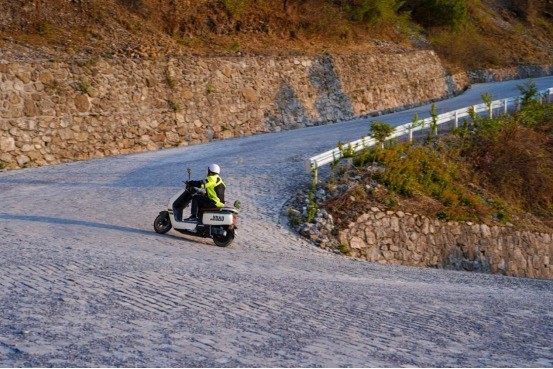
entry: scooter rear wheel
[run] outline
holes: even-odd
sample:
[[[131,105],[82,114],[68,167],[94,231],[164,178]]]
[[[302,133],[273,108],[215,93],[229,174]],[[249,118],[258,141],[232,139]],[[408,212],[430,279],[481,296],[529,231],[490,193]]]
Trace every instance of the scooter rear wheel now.
[[[225,236],[213,235],[213,240],[216,245],[220,247],[226,247],[230,245],[234,239],[234,235],[232,231],[227,231]]]
[[[156,233],[163,234],[167,233],[171,228],[172,227],[168,212],[166,211],[162,211],[156,218],[154,222],[154,229]]]

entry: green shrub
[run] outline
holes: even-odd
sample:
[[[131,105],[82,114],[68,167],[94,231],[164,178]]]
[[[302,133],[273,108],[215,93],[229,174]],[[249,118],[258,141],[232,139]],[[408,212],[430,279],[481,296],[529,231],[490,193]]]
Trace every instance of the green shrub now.
[[[381,147],[384,147],[384,144],[387,138],[394,132],[395,128],[385,122],[372,122],[370,127],[370,131],[369,135],[378,141],[381,145]]]
[[[352,147],[351,143],[345,146],[344,145],[340,140],[337,145],[337,147],[339,150],[342,156],[342,158],[350,158],[354,156],[355,152],[354,148]]]
[[[240,51],[241,45],[240,47],[240,42],[235,40],[235,41],[232,42],[228,48],[228,50],[232,52],[236,52]]]
[[[429,146],[415,146],[407,144],[401,144],[394,148],[378,151],[377,159],[386,170],[375,173],[375,178],[393,192],[410,197],[422,195],[433,197],[447,207],[445,213],[449,219],[458,219],[467,212],[462,209],[468,207],[476,211],[478,206],[483,203],[468,192],[463,186],[461,180],[461,172],[458,164],[446,159],[443,154]]]
[[[348,254],[349,252],[349,247],[346,245],[342,243],[337,246],[337,250],[342,254]]]
[[[392,22],[399,18],[399,11],[405,2],[397,0],[350,0],[346,8],[352,20],[356,22],[367,22],[371,24],[386,22]]]
[[[216,92],[215,88],[211,85],[208,85],[206,88],[206,95],[209,95]]]
[[[288,215],[289,221],[290,226],[294,227],[298,226],[301,222],[301,218],[295,215],[290,215],[290,214]]]
[[[538,92],[538,89],[535,83],[531,80],[530,80],[521,85],[517,85],[522,97],[522,103],[523,107],[527,105],[536,100]]]
[[[337,180],[343,183],[358,181],[353,186],[349,184],[349,190],[326,203],[327,209],[347,220],[336,225],[343,226],[367,209],[370,203],[376,201],[389,208],[395,207],[408,198],[420,199],[419,205],[426,206],[438,219],[464,221],[494,221],[506,223],[523,212],[534,214],[547,222],[553,219],[553,120],[553,104],[541,104],[529,100],[517,114],[500,116],[494,118],[473,116],[474,123],[456,130],[454,134],[443,136],[431,145],[422,146],[404,143],[382,149],[377,147],[366,148],[354,154],[353,161],[355,167],[349,170],[355,176],[349,176],[344,172],[344,177]],[[378,163],[378,168],[367,171],[364,166],[371,163]],[[382,186],[374,185],[374,180]],[[432,202],[428,197],[438,200]],[[366,190],[367,183],[371,189]]]
[[[90,94],[92,87],[90,82],[88,78],[84,77],[79,81],[78,87],[79,91],[83,94]]]
[[[413,19],[417,22],[426,27],[447,27],[455,29],[467,21],[468,17],[468,8],[466,0],[409,0],[407,4],[406,8],[411,10]]]
[[[167,102],[171,111],[176,112],[180,110],[180,105],[176,102],[170,99],[166,101]]]
[[[174,79],[169,73],[168,70],[165,75],[165,82],[170,89],[174,89],[176,87],[176,83]]]
[[[315,199],[315,192],[317,188],[316,177],[316,172],[312,166],[312,181],[308,195],[307,214],[307,222],[311,222],[314,218],[318,209],[318,205]]]
[[[55,32],[55,27],[48,21],[44,21],[39,24],[38,24],[36,28],[39,35],[46,37],[53,35]]]
[[[245,9],[249,6],[250,0],[222,0],[222,2],[225,8],[232,16],[236,18],[240,17]]]

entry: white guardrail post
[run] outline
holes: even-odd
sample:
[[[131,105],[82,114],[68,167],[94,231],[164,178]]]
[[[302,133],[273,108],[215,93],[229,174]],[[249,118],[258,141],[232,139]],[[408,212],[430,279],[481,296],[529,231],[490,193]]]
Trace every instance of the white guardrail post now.
[[[508,111],[509,104],[512,103],[515,112],[520,108],[522,99],[520,95],[502,100],[494,100],[489,107],[485,103],[441,114],[437,116],[437,121],[438,125],[453,121],[455,128],[458,128],[459,119],[469,116],[469,110],[473,107],[475,114],[486,112],[492,117],[492,112],[494,108],[500,109],[502,107],[505,115]],[[307,172],[312,173],[314,183],[318,182],[318,169],[322,166],[339,160],[343,157],[342,152],[337,148],[330,150],[309,158],[305,160],[305,165]],[[413,133],[417,131],[429,128],[432,121],[432,117],[420,120],[420,125],[414,127],[412,122],[396,126],[394,132],[388,139],[391,139],[407,135],[411,143]],[[358,152],[365,148],[374,146],[377,142],[374,138],[366,137],[365,138],[342,145],[347,148],[351,147],[354,152]],[[537,95],[540,102],[544,100],[552,103],[553,87],[545,90],[539,91]]]

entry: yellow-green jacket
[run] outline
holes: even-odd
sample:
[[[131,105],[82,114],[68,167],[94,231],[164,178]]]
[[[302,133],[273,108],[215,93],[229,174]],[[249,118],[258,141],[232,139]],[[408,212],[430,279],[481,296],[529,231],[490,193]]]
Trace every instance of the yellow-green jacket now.
[[[212,200],[217,207],[224,207],[224,195],[226,186],[221,178],[218,174],[213,174],[207,176],[205,180],[202,181],[201,187],[206,189],[206,192],[209,199]]]

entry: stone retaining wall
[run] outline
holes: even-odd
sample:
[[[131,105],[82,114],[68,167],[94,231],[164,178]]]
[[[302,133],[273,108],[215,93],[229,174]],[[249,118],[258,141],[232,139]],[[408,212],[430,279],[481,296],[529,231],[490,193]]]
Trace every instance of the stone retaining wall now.
[[[190,58],[175,60],[95,59],[75,61],[0,62],[0,167],[14,168],[41,165],[192,144],[214,140],[328,123],[363,116],[373,112],[413,105],[445,97],[455,90],[433,51],[416,51],[399,54],[273,58],[269,57],[214,58]]]
[[[489,69],[480,70],[458,73],[450,76],[448,81],[453,90],[461,90],[473,84],[495,82],[520,79],[545,77],[553,75],[553,64],[549,65],[528,65],[524,66]]]
[[[490,226],[465,222],[444,222],[426,217],[402,212],[383,211],[375,207],[368,213],[363,215],[339,235],[340,242],[349,247],[352,256],[366,259],[372,262],[396,264],[412,266],[429,267],[499,273],[511,276],[517,276],[541,278],[553,278],[553,270],[550,263],[553,255],[553,234],[536,233],[525,231],[516,231],[509,227]]]

